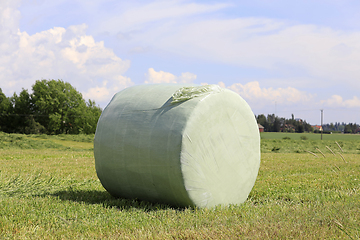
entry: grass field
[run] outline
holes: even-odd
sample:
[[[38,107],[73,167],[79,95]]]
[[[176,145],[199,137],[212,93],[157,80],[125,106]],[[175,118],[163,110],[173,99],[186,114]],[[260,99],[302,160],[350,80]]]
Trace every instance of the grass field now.
[[[306,137],[309,140],[321,140],[321,134],[309,133],[293,133],[273,132],[265,132],[261,133],[261,138],[264,139],[280,139],[289,138],[293,140],[301,140],[302,137]],[[341,141],[345,140],[346,141],[360,141],[360,134],[340,134],[336,133],[338,134],[323,134],[323,140]]]
[[[262,154],[260,172],[255,185],[247,201],[243,204],[226,208],[204,209],[180,209],[165,205],[139,201],[113,198],[102,187],[96,176],[92,148],[92,136],[46,136],[7,134],[0,133],[0,239],[154,239],[305,239],[360,239],[360,169],[359,140],[339,139],[332,139],[322,142],[308,138],[307,140],[285,139],[267,139],[262,135]],[[305,147],[314,151],[317,156],[304,151]],[[344,152],[336,145],[330,145],[336,141],[340,144]],[[324,155],[312,148],[314,143]],[[280,146],[279,150],[270,150],[273,145]],[[334,156],[325,146],[333,150]]]
[[[311,133],[267,133],[261,133],[261,152],[264,153],[276,152],[277,153],[308,153],[308,151],[321,155],[320,151],[324,153],[331,153],[330,149],[334,152],[338,152],[342,153],[342,151],[347,153],[360,154],[360,135],[342,134],[329,134],[323,135],[323,140],[320,140],[320,135]]]

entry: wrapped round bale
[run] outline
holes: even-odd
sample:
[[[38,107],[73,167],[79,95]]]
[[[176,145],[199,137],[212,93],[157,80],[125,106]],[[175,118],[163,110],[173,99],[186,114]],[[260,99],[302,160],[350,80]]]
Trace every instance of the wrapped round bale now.
[[[258,127],[253,113],[248,105],[238,94],[215,85],[197,86],[171,85],[159,84],[157,85],[141,85],[128,88],[116,94],[102,113],[98,123],[94,141],[95,166],[97,174],[104,188],[114,196],[126,198],[135,198],[148,201],[165,203],[176,206],[211,207],[218,205],[225,205],[242,203],[246,200],[255,182],[260,164],[260,139]]]

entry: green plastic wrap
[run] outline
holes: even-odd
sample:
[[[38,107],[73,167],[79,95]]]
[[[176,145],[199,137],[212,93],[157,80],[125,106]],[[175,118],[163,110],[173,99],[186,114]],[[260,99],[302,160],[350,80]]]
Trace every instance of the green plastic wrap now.
[[[246,200],[255,182],[260,165],[260,139],[258,127],[253,113],[248,105],[238,94],[215,85],[199,86],[169,85],[160,84],[156,85],[141,85],[128,88],[116,94],[103,112],[99,120],[94,141],[95,166],[97,174],[104,188],[114,196],[125,198],[133,198],[179,206],[188,206],[204,208],[210,208],[219,205],[239,204]]]

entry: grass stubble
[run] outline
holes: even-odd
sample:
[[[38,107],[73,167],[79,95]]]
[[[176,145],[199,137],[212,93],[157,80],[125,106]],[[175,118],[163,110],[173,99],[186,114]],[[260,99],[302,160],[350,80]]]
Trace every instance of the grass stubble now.
[[[113,198],[102,187],[95,174],[93,154],[91,148],[92,144],[87,138],[79,139],[71,137],[61,139],[57,137],[44,137],[54,148],[42,147],[44,143],[39,144],[38,149],[21,149],[19,141],[12,146],[10,140],[4,149],[0,149],[0,239],[143,239],[301,239],[336,239],[341,238],[356,239],[360,238],[360,158],[358,153],[346,153],[346,143],[340,142],[344,151],[342,155],[346,162],[338,156],[328,153],[318,157],[306,152],[311,150],[304,149],[302,153],[265,151],[262,155],[260,171],[255,185],[247,201],[240,205],[210,209],[183,209],[161,204],[149,203],[143,201]],[[288,140],[282,140],[286,143],[282,148],[288,147],[294,150],[304,142],[314,140],[290,140],[290,145]],[[37,146],[37,143],[28,142],[26,146]],[[35,141],[44,139],[29,136]],[[320,143],[316,143],[318,148],[325,149]]]

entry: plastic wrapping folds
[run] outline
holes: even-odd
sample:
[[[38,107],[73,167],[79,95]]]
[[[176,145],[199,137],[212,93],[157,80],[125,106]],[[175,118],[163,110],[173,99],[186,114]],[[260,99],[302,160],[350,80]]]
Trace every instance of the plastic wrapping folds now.
[[[200,208],[242,203],[246,200],[255,182],[260,164],[260,138],[257,124],[254,115],[246,102],[237,94],[227,89],[223,89],[216,85],[197,86],[169,85],[142,85],[128,88],[116,94],[103,112],[99,120],[94,141],[95,163],[97,174],[102,184],[114,197],[133,198],[179,206],[191,206]]]

